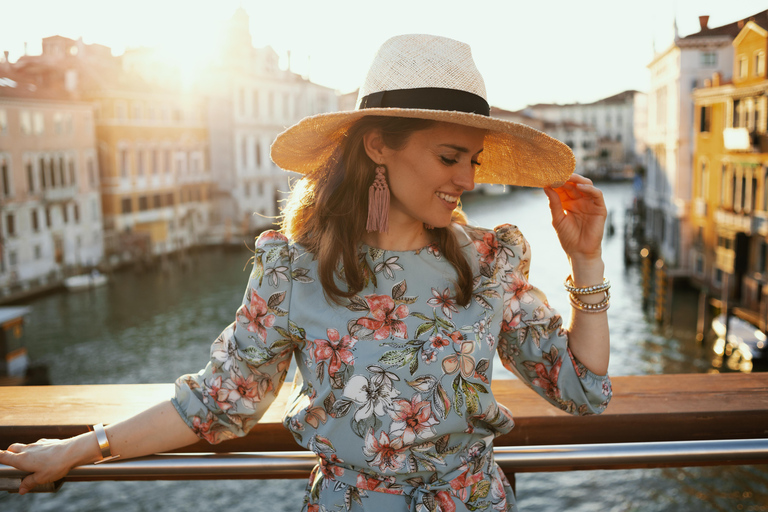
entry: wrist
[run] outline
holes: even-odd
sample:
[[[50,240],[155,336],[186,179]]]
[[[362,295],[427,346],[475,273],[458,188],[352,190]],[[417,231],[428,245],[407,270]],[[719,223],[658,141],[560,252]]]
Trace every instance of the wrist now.
[[[68,460],[72,461],[71,467],[81,466],[95,462],[101,459],[101,454],[98,441],[95,433],[91,431],[69,439],[65,441],[67,444]]]
[[[571,275],[575,286],[582,287],[597,285],[603,282],[605,265],[601,257],[596,258],[582,259],[570,258],[571,268]]]

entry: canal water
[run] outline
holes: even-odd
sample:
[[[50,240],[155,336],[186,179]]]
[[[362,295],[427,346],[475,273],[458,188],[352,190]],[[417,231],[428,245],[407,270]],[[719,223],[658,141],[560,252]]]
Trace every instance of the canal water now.
[[[249,273],[247,250],[237,251],[213,249],[194,254],[187,265],[172,267],[167,271],[138,274],[128,270],[114,275],[109,286],[86,293],[52,295],[29,302],[32,312],[25,335],[32,359],[48,364],[53,384],[134,383],[170,382],[178,375],[195,371],[206,363],[209,344],[231,320],[240,301]],[[768,466],[723,467],[517,474],[518,501],[522,512],[568,511],[651,512],[768,511]],[[616,233],[605,239],[603,252],[612,286],[612,304],[609,314],[612,344],[611,375],[641,375],[671,373],[696,373],[714,371],[711,349],[695,342],[696,294],[681,292],[674,301],[674,325],[659,328],[641,307],[641,276],[638,267],[623,267],[622,214],[633,200],[630,183],[611,183],[602,185]],[[241,510],[298,511],[305,487],[303,480],[202,481],[198,482],[103,482],[66,484],[57,494],[20,496],[0,493],[0,512],[85,511],[136,512],[143,511],[222,511]],[[531,281],[547,293],[551,304],[566,312],[568,303],[561,283],[570,270],[550,224],[546,198],[541,190],[515,190],[499,196],[472,195],[464,200],[471,222],[488,227],[509,221],[518,225],[532,244]],[[509,378],[501,369],[496,378]]]

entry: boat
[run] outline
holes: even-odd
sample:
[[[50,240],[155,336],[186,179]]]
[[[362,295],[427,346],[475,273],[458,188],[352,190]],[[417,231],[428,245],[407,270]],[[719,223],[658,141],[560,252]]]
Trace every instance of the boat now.
[[[31,309],[25,306],[16,306],[12,307],[0,307],[0,385],[41,385],[50,384],[47,366],[39,364],[35,365],[30,363],[26,347],[24,347],[22,339],[24,318],[30,313]]]
[[[725,315],[721,314],[713,319],[712,328],[717,337],[714,348],[716,354],[737,359],[745,363],[768,362],[768,338],[765,333],[753,324],[735,316],[729,316],[728,327],[726,336]]]
[[[85,290],[102,286],[107,283],[107,276],[101,274],[97,269],[87,274],[82,274],[69,277],[64,280],[65,287],[70,291],[78,291]]]

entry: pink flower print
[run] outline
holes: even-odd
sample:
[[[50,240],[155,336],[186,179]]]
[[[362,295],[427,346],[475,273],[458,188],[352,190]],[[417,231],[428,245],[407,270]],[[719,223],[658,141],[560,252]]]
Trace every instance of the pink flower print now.
[[[366,434],[363,451],[366,456],[372,458],[367,461],[371,467],[378,467],[382,474],[388,470],[396,472],[403,468],[406,457],[406,450],[403,443],[403,439],[398,437],[392,440],[386,432],[382,431],[378,439],[375,436],[372,427]]]
[[[247,326],[248,331],[256,333],[259,338],[262,342],[266,341],[267,332],[265,327],[273,327],[276,317],[272,314],[268,314],[267,302],[257,294],[256,290],[251,289],[249,303],[241,306],[237,313],[237,318],[239,322]]]
[[[259,243],[276,242],[287,242],[288,240],[286,236],[279,232],[273,230],[269,230],[262,233],[258,238]]]
[[[390,486],[392,482],[387,481],[374,477],[361,474],[357,475],[356,487],[360,489],[397,495],[402,495],[403,493],[402,489],[398,487],[387,487],[388,483]]]
[[[440,491],[435,494],[435,499],[439,505],[439,509],[443,512],[456,512],[456,505],[448,491]]]
[[[451,318],[453,313],[458,311],[455,305],[455,301],[451,298],[450,293],[448,288],[444,289],[443,292],[438,292],[436,289],[432,288],[433,297],[426,301],[427,303],[434,308],[441,308],[444,316]]]
[[[417,393],[412,397],[411,401],[400,399],[394,401],[394,408],[389,414],[393,421],[391,425],[391,429],[390,433],[394,436],[401,436],[406,445],[413,443],[417,437],[424,439],[436,435],[432,427],[439,423],[432,415],[431,406],[430,402],[421,400],[421,395]]]
[[[357,323],[374,332],[374,339],[379,340],[387,339],[390,335],[404,340],[407,336],[407,328],[405,324],[402,320],[408,316],[409,312],[408,307],[404,304],[395,307],[395,302],[390,296],[384,295],[372,295],[365,296],[372,318],[365,317],[358,319]]]
[[[194,416],[192,420],[192,428],[196,435],[206,440],[210,443],[214,442],[214,433],[210,431],[214,420],[212,416],[209,412],[205,422],[204,420],[198,416]]]
[[[430,337],[429,341],[431,346],[434,350],[442,350],[452,342],[451,338],[447,338],[443,335],[437,334],[437,335]]]
[[[358,340],[348,335],[341,338],[338,330],[330,328],[327,331],[328,340],[322,339],[316,339],[314,342],[314,356],[317,361],[329,360],[328,369],[329,376],[333,376],[339,371],[342,362],[349,364],[353,363],[354,357],[351,351]]]
[[[267,391],[272,390],[272,382],[267,375],[255,371],[246,378],[238,374],[231,374],[231,378],[223,382],[218,394],[217,401],[222,402],[227,402],[233,405],[239,401],[246,408],[252,410],[256,410],[256,404],[260,402]]]
[[[548,397],[556,398],[560,398],[561,393],[557,385],[559,376],[559,372],[562,364],[562,358],[559,358],[548,372],[544,364],[540,362],[535,364],[534,369],[538,377],[531,379],[531,384],[543,389]]]
[[[339,466],[338,463],[343,462],[336,454],[331,454],[330,457],[320,454],[319,456],[320,460],[320,464],[319,464],[321,471],[326,478],[330,480],[336,480],[336,476],[341,476],[345,473],[343,467]]]
[[[471,354],[474,352],[474,342],[469,340],[462,342],[459,352],[445,358],[442,363],[443,370],[449,375],[459,371],[464,378],[469,378],[474,375],[475,361]]]
[[[439,246],[437,243],[433,242],[427,248],[428,253],[435,257],[436,259],[440,259],[441,255],[440,251]]]
[[[431,364],[437,360],[437,352],[434,350],[423,350],[421,353],[421,357],[423,361],[427,364]]]
[[[498,250],[498,241],[494,233],[488,232],[484,234],[482,239],[473,241],[476,249],[480,255],[480,261],[490,265],[495,257]]]

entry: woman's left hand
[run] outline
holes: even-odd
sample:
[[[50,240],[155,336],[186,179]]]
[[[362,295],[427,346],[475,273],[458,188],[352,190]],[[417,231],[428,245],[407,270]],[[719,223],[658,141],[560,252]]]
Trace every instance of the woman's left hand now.
[[[580,259],[589,260],[601,257],[601,246],[607,214],[606,208],[602,192],[594,186],[591,180],[577,174],[572,174],[563,186],[556,188],[545,187],[544,191],[548,197],[552,216],[552,223],[556,231],[562,247],[570,259]]]

